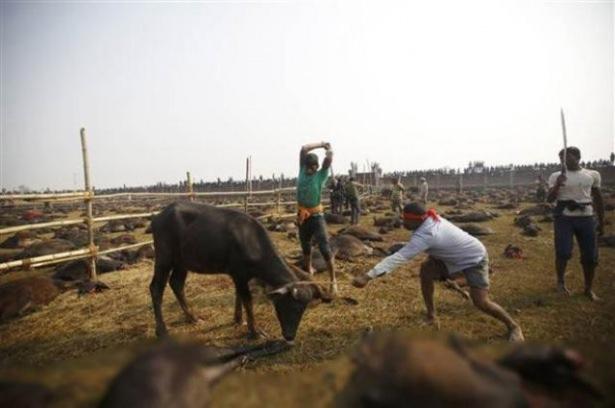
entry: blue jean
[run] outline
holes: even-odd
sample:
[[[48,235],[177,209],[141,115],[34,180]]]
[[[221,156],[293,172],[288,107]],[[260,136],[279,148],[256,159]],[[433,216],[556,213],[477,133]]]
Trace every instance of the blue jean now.
[[[326,261],[332,260],[332,253],[328,238],[325,220],[322,214],[317,214],[311,216],[299,226],[299,236],[303,253],[304,255],[311,254],[311,245],[312,239],[313,237],[319,247],[321,253]]]
[[[576,238],[581,255],[581,264],[586,265],[596,265],[598,262],[598,251],[596,239],[596,222],[593,216],[583,216],[579,217],[562,215],[555,217],[554,223],[554,238],[556,257],[562,260],[568,260],[572,257],[573,243],[573,236]]]

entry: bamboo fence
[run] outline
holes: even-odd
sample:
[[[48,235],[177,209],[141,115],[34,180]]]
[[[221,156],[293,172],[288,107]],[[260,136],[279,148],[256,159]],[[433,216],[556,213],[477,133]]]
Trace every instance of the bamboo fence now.
[[[217,207],[243,207],[246,213],[250,207],[274,207],[276,212],[256,217],[261,220],[274,216],[280,219],[286,219],[296,216],[295,212],[282,214],[282,207],[288,205],[294,205],[296,201],[282,201],[282,194],[296,191],[294,187],[282,188],[281,181],[278,188],[271,190],[252,191],[252,161],[250,156],[246,160],[246,187],[244,191],[210,192],[194,192],[191,173],[186,172],[186,191],[173,193],[152,192],[132,192],[96,195],[91,186],[86,131],[83,127],[80,132],[84,179],[84,190],[67,193],[13,194],[0,195],[0,202],[9,200],[20,201],[43,201],[50,202],[83,201],[86,209],[86,216],[81,218],[29,224],[10,227],[0,229],[0,236],[22,231],[82,224],[86,224],[88,232],[88,246],[80,249],[7,262],[0,263],[0,272],[16,267],[33,268],[74,260],[87,258],[91,280],[97,280],[96,267],[96,257],[102,255],[153,244],[151,240],[130,245],[100,251],[94,243],[94,224],[103,222],[136,218],[149,218],[159,213],[157,211],[144,213],[122,214],[99,217],[93,217],[93,201],[126,197],[186,197],[193,202],[196,197],[211,198],[243,198],[243,204],[239,203],[221,204]],[[276,201],[256,202],[249,202],[253,196],[274,196]]]
[[[296,201],[282,201],[282,194],[296,191],[295,187],[282,187],[281,179],[277,189],[252,191],[252,160],[250,155],[246,160],[246,182],[244,191],[209,192],[194,192],[191,173],[186,172],[186,192],[132,192],[96,195],[91,186],[86,131],[83,127],[80,132],[84,179],[84,190],[67,193],[13,194],[0,195],[0,202],[9,200],[18,201],[41,201],[50,202],[83,201],[86,209],[86,214],[83,218],[19,225],[0,229],[0,236],[22,231],[82,224],[86,224],[88,232],[88,246],[80,249],[30,258],[0,263],[0,272],[16,267],[33,268],[50,265],[62,262],[87,258],[91,280],[97,281],[96,266],[96,260],[97,256],[153,244],[152,240],[100,251],[94,242],[94,224],[103,222],[136,218],[149,218],[156,215],[158,211],[143,213],[121,214],[99,217],[93,217],[93,201],[126,197],[186,197],[193,202],[197,197],[210,198],[242,198],[244,203],[232,203],[216,205],[221,208],[242,207],[246,213],[250,207],[274,207],[275,212],[255,217],[260,220],[272,217],[279,219],[286,219],[296,217],[296,212],[281,213],[283,206],[296,205]],[[273,196],[275,201],[255,202],[249,201],[254,196]],[[328,200],[323,200],[323,204],[328,204]]]

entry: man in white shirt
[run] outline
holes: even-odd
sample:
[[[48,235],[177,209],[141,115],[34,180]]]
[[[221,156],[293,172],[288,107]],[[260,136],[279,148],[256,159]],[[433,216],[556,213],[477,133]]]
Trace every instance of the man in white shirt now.
[[[600,173],[580,167],[581,152],[577,147],[568,147],[565,160],[566,172],[554,172],[549,178],[549,185],[548,202],[558,201],[554,213],[554,235],[556,258],[556,266],[557,286],[559,291],[565,294],[570,294],[565,284],[564,279],[567,263],[571,257],[573,246],[573,236],[576,237],[580,251],[585,283],[585,295],[591,300],[600,300],[593,292],[592,286],[598,261],[598,248],[596,242],[596,228],[602,236],[604,223],[604,212],[603,201],[600,189],[601,181]],[[559,152],[560,160],[564,162],[564,150]]]
[[[426,181],[425,177],[420,177],[419,192],[419,199],[423,204],[427,204],[428,190],[429,190],[427,181]]]
[[[524,341],[522,329],[503,308],[488,298],[489,281],[489,261],[486,249],[480,241],[441,217],[432,209],[426,211],[422,205],[417,203],[410,203],[405,206],[403,212],[403,222],[406,229],[414,231],[409,242],[394,254],[384,259],[366,274],[355,277],[352,283],[355,287],[363,288],[372,280],[391,272],[423,251],[429,254],[429,258],[421,265],[420,276],[421,288],[427,311],[427,322],[438,326],[433,299],[434,287],[434,280],[445,280],[453,275],[463,273],[470,287],[470,294],[474,304],[480,310],[504,323],[508,329],[508,337],[510,341]]]

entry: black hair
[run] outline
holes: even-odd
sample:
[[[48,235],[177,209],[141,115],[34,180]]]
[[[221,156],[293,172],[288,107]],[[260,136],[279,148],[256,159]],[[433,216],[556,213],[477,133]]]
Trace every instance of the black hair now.
[[[314,165],[318,165],[318,157],[317,155],[313,153],[310,153],[306,155],[305,160],[305,165],[308,167],[310,167]]]
[[[574,156],[578,159],[580,160],[581,156],[581,153],[579,148],[572,146],[566,148],[567,152]],[[559,151],[559,156],[562,157],[564,153],[564,149],[563,149]]]
[[[416,202],[412,202],[405,205],[403,209],[403,212],[412,214],[421,215],[425,214],[426,211],[424,207],[420,204]]]

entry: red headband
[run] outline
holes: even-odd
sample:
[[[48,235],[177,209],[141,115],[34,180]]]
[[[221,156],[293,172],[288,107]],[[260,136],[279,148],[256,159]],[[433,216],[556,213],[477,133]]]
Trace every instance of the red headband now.
[[[405,220],[418,221],[423,221],[428,218],[432,218],[435,221],[439,221],[439,217],[434,208],[427,210],[424,214],[420,215],[412,213],[406,212],[403,213],[403,219]]]

